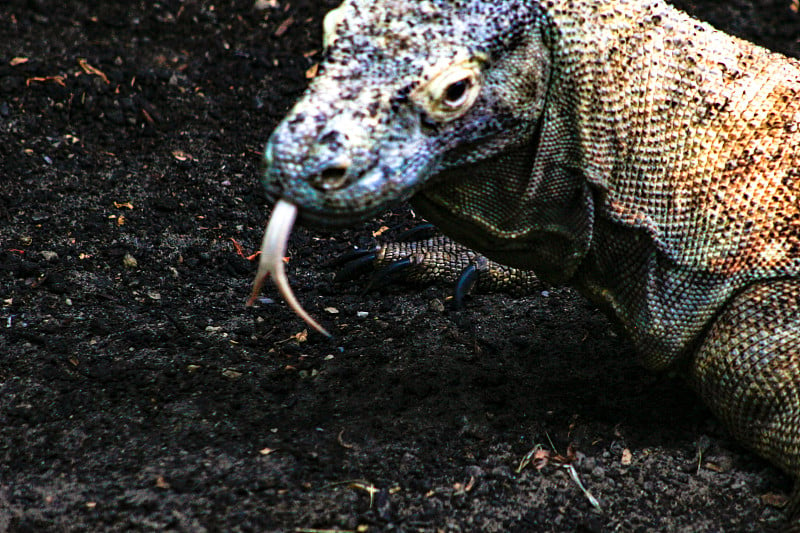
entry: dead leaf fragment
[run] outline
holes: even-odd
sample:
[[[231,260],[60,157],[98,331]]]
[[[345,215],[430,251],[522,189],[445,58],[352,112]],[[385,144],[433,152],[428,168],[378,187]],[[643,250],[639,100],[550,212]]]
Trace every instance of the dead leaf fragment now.
[[[266,456],[271,454],[277,450],[267,447],[266,447],[258,451],[260,454]]]
[[[306,80],[307,79],[312,79],[316,77],[318,70],[319,65],[320,64],[316,63],[310,67],[305,73]]]
[[[550,451],[544,449],[540,449],[535,452],[532,458],[532,464],[536,470],[541,470],[549,463],[551,455],[552,455]]]
[[[26,80],[26,86],[30,86],[33,82],[53,82],[63,87],[66,87],[65,78],[63,75],[52,75],[54,76],[36,77],[31,77]]]
[[[458,494],[462,494],[470,492],[474,486],[475,482],[474,476],[471,476],[469,481],[466,484],[458,482],[454,483],[453,486],[454,491]]]
[[[294,18],[290,16],[290,17],[283,22],[276,30],[274,34],[277,37],[281,37],[288,29],[294,22]]]
[[[91,65],[84,59],[79,59],[78,62],[80,66],[87,74],[91,75],[95,75],[101,78],[106,84],[110,84],[108,77],[101,71],[95,67]]]
[[[243,249],[240,243],[235,239],[231,237],[230,240],[233,244],[235,251],[239,256],[244,257],[245,257]]]
[[[173,150],[171,153],[176,160],[183,162],[192,160],[193,158],[191,155],[181,150]]]
[[[345,430],[341,430],[337,436],[337,441],[341,447],[348,449],[352,449],[355,448],[355,445],[350,443],[343,440],[343,435]]]
[[[528,465],[533,465],[536,470],[540,470],[547,465],[552,455],[550,451],[537,444],[537,445],[523,456],[516,470],[517,473],[521,473]]]

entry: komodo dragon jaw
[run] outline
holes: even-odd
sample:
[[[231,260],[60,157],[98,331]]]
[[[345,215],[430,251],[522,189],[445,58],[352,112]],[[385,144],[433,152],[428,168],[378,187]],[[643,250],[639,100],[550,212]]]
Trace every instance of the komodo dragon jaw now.
[[[263,181],[269,197],[278,204],[266,231],[254,295],[269,272],[293,309],[316,329],[323,331],[296,302],[283,273],[282,258],[295,216],[307,225],[329,228],[354,225],[438,182],[457,183],[486,177],[474,172],[476,165],[510,149],[523,150],[527,161],[532,159],[529,146],[545,103],[550,54],[544,43],[542,12],[537,2],[480,0],[453,2],[444,0],[398,1],[348,0],[325,17],[325,58],[305,95],[274,131],[266,147]],[[508,214],[523,208],[510,202],[506,190],[487,190],[486,202],[503,206],[503,212],[475,205],[477,213],[465,215],[465,219],[476,218],[481,230],[492,236],[483,242],[501,242],[502,234],[519,229],[503,227],[506,220],[523,225],[525,220]],[[423,211],[449,211],[459,208],[460,198],[438,195]],[[523,189],[526,184],[519,180],[508,186]],[[476,238],[482,233],[476,227],[469,235]],[[517,76],[506,75],[513,68]]]

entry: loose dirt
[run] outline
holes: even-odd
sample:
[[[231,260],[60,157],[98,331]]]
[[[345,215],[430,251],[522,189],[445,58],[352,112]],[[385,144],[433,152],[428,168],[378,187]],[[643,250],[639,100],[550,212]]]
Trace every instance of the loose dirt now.
[[[650,374],[637,365],[632,348],[594,307],[568,289],[547,286],[530,298],[475,294],[461,312],[449,307],[450,287],[391,286],[362,295],[365,282],[333,284],[329,261],[356,246],[371,246],[418,222],[402,208],[362,227],[325,236],[298,228],[290,245],[288,269],[299,298],[336,336],[332,342],[310,332],[280,301],[244,308],[256,263],[248,258],[258,247],[268,212],[258,180],[261,149],[270,131],[300,93],[320,53],[320,18],[335,2],[268,0],[257,10],[253,1],[116,2],[9,0],[0,5],[0,397],[0,531],[312,531],[766,531],[779,527],[788,478],[738,446],[677,376]],[[800,55],[798,3],[786,1],[682,2],[681,6],[727,30],[790,54]],[[573,473],[555,461],[517,470],[522,458],[537,446],[562,456],[574,448]],[[599,501],[597,512],[575,478]]]

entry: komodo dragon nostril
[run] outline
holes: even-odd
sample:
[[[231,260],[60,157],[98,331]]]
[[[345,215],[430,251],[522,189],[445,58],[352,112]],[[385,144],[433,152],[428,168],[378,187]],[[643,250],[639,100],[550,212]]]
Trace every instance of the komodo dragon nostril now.
[[[348,181],[347,176],[347,171],[350,165],[346,163],[340,162],[329,167],[314,175],[310,181],[312,186],[317,189],[323,191],[331,191],[340,189],[346,186]]]

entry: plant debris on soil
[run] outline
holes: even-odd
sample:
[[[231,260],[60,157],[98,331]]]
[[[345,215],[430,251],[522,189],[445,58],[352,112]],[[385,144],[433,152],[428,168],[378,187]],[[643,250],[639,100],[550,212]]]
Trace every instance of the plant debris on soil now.
[[[320,59],[321,17],[336,1],[282,0],[119,2],[8,0],[0,4],[0,328],[0,531],[292,531],[766,531],[781,528],[789,479],[735,443],[677,375],[654,375],[640,368],[630,345],[592,305],[566,288],[543,286],[541,293],[525,298],[475,294],[459,312],[447,303],[453,287],[391,285],[363,294],[366,281],[334,284],[330,261],[353,249],[373,246],[420,222],[402,207],[364,226],[326,235],[296,229],[289,248],[287,270],[301,303],[335,335],[332,341],[307,330],[268,285],[257,306],[244,308],[256,266],[255,256],[269,211],[259,181],[261,150],[270,132],[300,94]],[[800,17],[794,1],[694,1],[679,6],[725,30],[791,55],[800,56]]]

